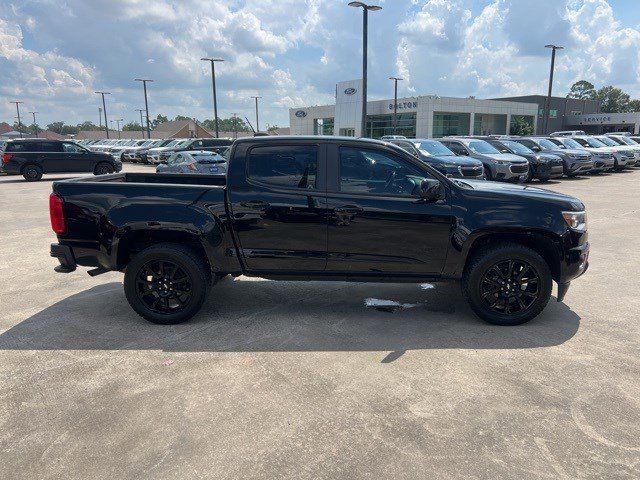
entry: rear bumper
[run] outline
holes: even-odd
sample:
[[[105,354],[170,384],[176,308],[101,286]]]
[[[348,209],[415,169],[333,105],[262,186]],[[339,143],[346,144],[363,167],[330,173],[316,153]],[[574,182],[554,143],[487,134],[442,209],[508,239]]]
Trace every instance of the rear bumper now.
[[[50,251],[50,256],[58,259],[60,265],[56,266],[54,270],[59,273],[70,273],[76,270],[77,266],[76,260],[70,247],[65,245],[55,244],[51,244]]]

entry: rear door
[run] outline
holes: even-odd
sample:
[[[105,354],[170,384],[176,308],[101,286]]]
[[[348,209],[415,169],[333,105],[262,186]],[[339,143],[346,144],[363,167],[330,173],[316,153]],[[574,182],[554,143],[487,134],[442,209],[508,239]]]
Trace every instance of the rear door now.
[[[59,172],[63,172],[67,171],[65,168],[65,160],[61,142],[53,141],[50,142],[44,141],[42,142],[38,142],[39,158],[43,168],[44,173]]]
[[[453,224],[453,217],[448,199],[427,203],[419,197],[420,186],[425,178],[435,178],[428,170],[390,150],[348,145],[329,145],[328,150],[328,179],[327,206],[329,215],[327,272],[365,274],[437,276],[441,274],[445,262]]]
[[[282,273],[321,272],[326,268],[327,246],[326,192],[325,171],[325,146],[320,143],[281,143],[269,142],[268,145],[245,145],[235,153],[236,171],[228,180],[228,193],[234,228],[239,241],[240,252],[247,269],[254,272],[267,271]],[[237,170],[243,156],[246,160],[245,171]]]

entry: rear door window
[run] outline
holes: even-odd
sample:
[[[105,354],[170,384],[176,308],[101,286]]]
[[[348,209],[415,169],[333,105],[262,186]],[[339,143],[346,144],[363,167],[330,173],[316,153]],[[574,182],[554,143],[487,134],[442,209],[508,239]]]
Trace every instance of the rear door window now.
[[[318,146],[312,145],[297,145],[293,146],[280,146],[258,147],[251,149],[247,158],[247,179],[261,183],[286,188],[315,189],[318,166]]]

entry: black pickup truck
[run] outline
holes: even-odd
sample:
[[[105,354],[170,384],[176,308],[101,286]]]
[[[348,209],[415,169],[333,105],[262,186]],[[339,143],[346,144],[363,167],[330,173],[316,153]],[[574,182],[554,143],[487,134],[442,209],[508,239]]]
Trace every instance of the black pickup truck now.
[[[198,312],[210,287],[223,275],[246,275],[278,280],[307,280],[393,282],[462,281],[462,289],[473,310],[486,321],[503,325],[521,324],[539,315],[549,300],[554,279],[559,285],[558,300],[562,300],[571,280],[587,270],[589,249],[584,205],[575,198],[532,187],[446,177],[395,145],[378,141],[336,137],[257,137],[237,140],[230,151],[228,176],[130,173],[55,182],[50,200],[51,223],[59,242],[51,246],[51,255],[59,260],[58,272],[73,272],[77,265],[93,267],[89,274],[96,275],[108,271],[124,271],[124,292],[134,310],[149,321],[166,324],[184,322]]]

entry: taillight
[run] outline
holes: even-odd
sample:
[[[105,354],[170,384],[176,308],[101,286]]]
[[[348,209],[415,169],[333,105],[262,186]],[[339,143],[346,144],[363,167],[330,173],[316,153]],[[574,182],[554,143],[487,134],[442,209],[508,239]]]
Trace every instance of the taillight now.
[[[52,192],[49,199],[50,215],[51,224],[53,231],[57,234],[64,234],[66,231],[66,225],[63,208],[63,199]]]
[[[12,154],[10,153],[4,153],[2,156],[2,163],[4,164],[8,164],[11,158],[12,158]]]

